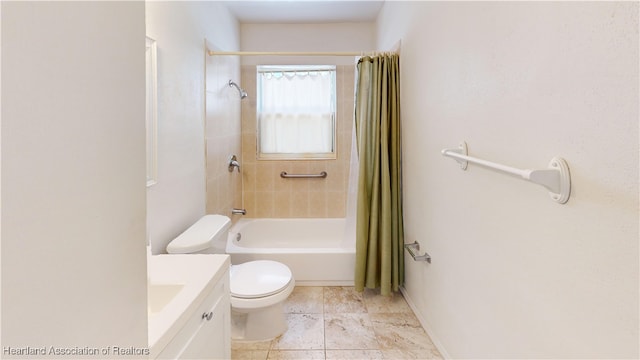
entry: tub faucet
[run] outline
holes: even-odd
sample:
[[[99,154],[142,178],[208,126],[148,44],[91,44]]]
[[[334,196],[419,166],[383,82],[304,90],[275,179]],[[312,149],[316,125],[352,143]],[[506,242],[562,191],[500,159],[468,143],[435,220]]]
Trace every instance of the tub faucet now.
[[[246,209],[241,209],[233,208],[231,212],[235,215],[246,215]]]

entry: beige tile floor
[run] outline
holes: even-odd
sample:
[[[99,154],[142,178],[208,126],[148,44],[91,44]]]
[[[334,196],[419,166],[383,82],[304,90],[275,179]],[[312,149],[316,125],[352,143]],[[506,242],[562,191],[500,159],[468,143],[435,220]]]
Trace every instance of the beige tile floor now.
[[[408,305],[400,293],[387,297],[380,296],[376,291],[367,290],[363,293],[356,292],[353,287],[296,287],[284,305],[289,328],[283,335],[271,341],[259,342],[232,341],[232,359],[324,359],[328,360],[341,359],[442,359],[440,354]]]

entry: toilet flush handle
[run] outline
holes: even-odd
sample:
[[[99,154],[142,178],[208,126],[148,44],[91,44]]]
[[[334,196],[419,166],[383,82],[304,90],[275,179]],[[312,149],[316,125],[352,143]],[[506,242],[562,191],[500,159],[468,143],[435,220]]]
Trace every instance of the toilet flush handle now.
[[[202,314],[202,319],[207,319],[205,320],[209,321],[211,320],[213,316],[213,312],[206,313],[206,312]]]

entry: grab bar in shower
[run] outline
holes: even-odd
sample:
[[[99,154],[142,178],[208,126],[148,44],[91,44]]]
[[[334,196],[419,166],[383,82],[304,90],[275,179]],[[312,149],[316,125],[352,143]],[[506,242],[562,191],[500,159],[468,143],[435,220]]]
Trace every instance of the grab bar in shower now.
[[[415,240],[414,243],[408,244],[404,244],[404,248],[409,252],[414,261],[425,261],[429,263],[431,263],[431,257],[427,252],[423,255],[417,255],[416,251],[419,251],[420,247],[419,243]],[[413,251],[415,250],[416,252]]]
[[[522,179],[545,187],[549,192],[550,197],[558,203],[563,204],[567,202],[570,195],[571,183],[569,169],[568,165],[563,158],[555,157],[550,160],[548,169],[538,170],[520,169],[469,156],[466,142],[462,142],[456,149],[443,149],[441,152],[443,156],[454,158],[460,165],[462,170],[466,170],[468,163],[474,163],[509,175],[513,175]]]
[[[326,171],[323,171],[319,174],[289,174],[285,171],[280,172],[280,177],[285,178],[326,178],[328,174],[327,173]]]

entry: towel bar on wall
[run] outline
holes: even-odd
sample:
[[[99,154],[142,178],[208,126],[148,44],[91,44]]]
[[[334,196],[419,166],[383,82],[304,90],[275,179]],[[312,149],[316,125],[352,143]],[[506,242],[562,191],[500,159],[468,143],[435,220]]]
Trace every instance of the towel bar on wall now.
[[[457,148],[451,149],[443,149],[441,152],[443,156],[454,158],[460,165],[462,170],[466,170],[468,163],[472,163],[476,164],[511,175],[517,176],[524,180],[543,186],[549,190],[550,197],[555,201],[561,204],[565,204],[568,200],[570,195],[571,183],[569,169],[568,165],[564,159],[557,157],[552,158],[548,165],[549,169],[539,170],[519,169],[504,165],[473,157],[467,155],[468,151],[466,142],[462,142]]]
[[[419,251],[420,246],[418,242],[414,240],[414,243],[408,244],[404,244],[404,248],[407,250],[414,260],[415,261],[425,261],[429,263],[431,263],[431,258],[429,254],[425,252],[425,254],[423,255],[416,255],[418,254],[413,251]]]
[[[279,175],[283,178],[326,178],[328,174],[327,173],[326,171],[323,171],[319,174],[288,174],[287,172],[283,171]]]

